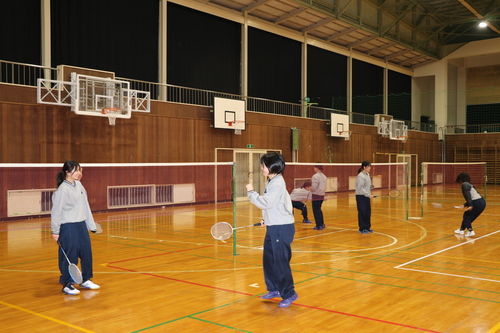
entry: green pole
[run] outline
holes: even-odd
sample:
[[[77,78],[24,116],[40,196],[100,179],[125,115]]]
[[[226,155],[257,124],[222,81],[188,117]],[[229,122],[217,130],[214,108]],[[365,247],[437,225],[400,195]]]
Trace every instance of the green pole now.
[[[233,228],[236,228],[236,167],[235,162],[233,162],[232,167],[232,190],[233,210]],[[237,255],[236,245],[237,239],[237,234],[236,229],[233,234],[233,255]]]
[[[424,177],[424,165],[422,162],[421,167],[421,196],[420,200],[421,204],[421,217],[424,217],[424,201],[423,203],[424,195],[424,181],[423,183]]]
[[[487,181],[487,162],[485,162],[484,169],[484,198],[486,201],[486,197]]]

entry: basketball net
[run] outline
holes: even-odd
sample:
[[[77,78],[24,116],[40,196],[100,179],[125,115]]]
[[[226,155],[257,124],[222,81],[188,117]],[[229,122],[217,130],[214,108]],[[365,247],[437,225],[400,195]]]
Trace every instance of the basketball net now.
[[[115,126],[117,116],[121,113],[121,109],[119,108],[103,108],[102,110],[102,114],[104,114],[108,117],[109,125],[111,126]]]
[[[240,124],[244,124],[244,121],[240,121],[234,120],[236,121],[232,121],[228,122],[228,125],[232,127],[234,125],[236,127],[236,125],[242,123]],[[234,128],[235,132],[235,135],[240,135],[242,134],[242,130],[241,128]]]
[[[345,141],[349,141],[350,140],[350,136],[352,132],[350,131],[340,131],[338,132],[340,136],[343,136]],[[343,133],[346,133],[346,135],[343,135]]]

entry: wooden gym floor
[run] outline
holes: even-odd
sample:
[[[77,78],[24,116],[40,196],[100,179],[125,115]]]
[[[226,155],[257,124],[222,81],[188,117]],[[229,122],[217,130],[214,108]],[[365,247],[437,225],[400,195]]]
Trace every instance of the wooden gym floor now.
[[[94,256],[94,282],[102,286],[98,291],[83,290],[79,296],[64,295],[58,282],[57,247],[51,236],[48,217],[4,222],[0,223],[1,332],[340,332],[477,332],[490,333],[500,331],[500,238],[499,207],[500,187],[487,186],[487,209],[474,224],[476,236],[469,239],[453,234],[460,225],[462,211],[451,206],[464,203],[458,189],[428,189],[424,196],[424,217],[421,218],[421,187],[411,188],[408,205],[404,194],[397,198],[383,196],[372,200],[372,234],[358,234],[357,229],[357,213],[353,194],[332,195],[323,205],[327,228],[321,231],[312,230],[313,225],[304,224],[296,209],[296,228],[292,264],[298,300],[288,308],[277,308],[280,299],[263,300],[258,297],[266,292],[261,265],[263,226],[237,230],[235,247],[233,237],[225,243],[212,239],[209,228],[218,221],[232,222],[233,204],[208,204],[95,214],[95,219],[104,226],[104,234],[91,236]],[[253,224],[259,220],[261,212],[248,202],[237,202],[236,214],[238,226]],[[310,203],[309,216],[313,219]]]

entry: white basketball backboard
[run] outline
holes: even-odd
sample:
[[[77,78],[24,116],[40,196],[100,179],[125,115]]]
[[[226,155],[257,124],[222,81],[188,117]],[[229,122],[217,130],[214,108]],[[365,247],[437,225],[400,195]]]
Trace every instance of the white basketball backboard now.
[[[246,104],[244,100],[231,99],[216,97],[214,99],[214,128],[235,130],[236,129],[242,130],[246,130]]]
[[[341,137],[345,139],[348,139],[350,135],[349,124],[349,116],[345,114],[340,114],[331,112],[330,117],[330,136],[335,137]]]
[[[108,117],[107,113],[103,113],[103,109],[120,109],[114,116],[116,118],[131,118],[131,111],[140,112],[150,112],[150,93],[147,91],[142,91],[130,89],[130,82],[111,78],[85,75],[72,72],[70,76],[70,81],[66,81],[42,79],[38,79],[37,88],[37,102],[43,104],[49,104],[65,106],[70,106],[72,111],[80,115],[88,115],[93,116]]]

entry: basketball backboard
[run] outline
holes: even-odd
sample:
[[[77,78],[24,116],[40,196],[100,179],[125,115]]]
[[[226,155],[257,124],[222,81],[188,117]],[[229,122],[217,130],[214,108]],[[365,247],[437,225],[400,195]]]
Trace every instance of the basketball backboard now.
[[[404,121],[402,121],[391,119],[389,123],[389,135],[390,139],[394,140],[398,140],[405,141],[408,137],[408,128]]]
[[[37,99],[38,103],[68,106],[77,114],[104,117],[110,116],[102,109],[120,109],[114,114],[115,118],[131,118],[131,111],[140,112],[150,112],[150,93],[145,91],[132,90],[128,81],[114,79],[114,74],[107,76],[110,72],[105,72],[98,76],[93,76],[72,72],[70,75],[70,81],[62,80],[58,80],[38,79],[37,88]],[[60,75],[61,79],[67,77],[67,71]]]
[[[349,117],[348,115],[336,113],[332,112],[330,115],[330,136],[335,137],[340,137],[345,139],[348,140],[350,136],[349,123]]]
[[[383,137],[388,137],[392,140],[396,140],[405,141],[408,137],[408,127],[404,121],[395,120],[394,118],[389,120],[381,120],[378,124],[378,133]]]
[[[72,73],[71,76],[71,82],[76,82],[76,88],[75,100],[72,106],[72,110],[77,114],[86,115],[103,116],[102,110],[106,108],[118,108],[122,110],[117,116],[117,118],[131,118],[131,97],[130,93],[129,82],[107,78],[96,77]]]
[[[216,97],[214,97],[214,128],[222,129],[239,130],[246,130],[246,104],[244,100],[231,99]]]

